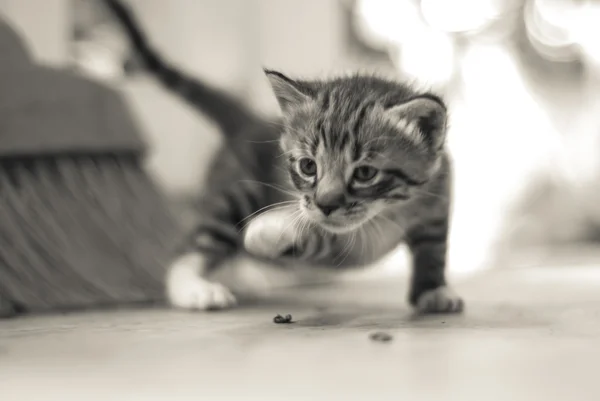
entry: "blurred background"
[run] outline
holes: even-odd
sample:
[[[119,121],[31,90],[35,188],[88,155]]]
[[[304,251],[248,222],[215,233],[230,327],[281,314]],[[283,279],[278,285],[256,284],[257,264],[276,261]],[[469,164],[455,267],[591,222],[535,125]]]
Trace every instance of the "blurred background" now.
[[[261,69],[265,65],[293,76],[320,77],[356,69],[399,77],[438,90],[448,100],[451,110],[449,145],[456,169],[454,211],[450,251],[450,270],[461,274],[485,269],[513,267],[523,263],[552,264],[558,255],[575,264],[580,257],[595,257],[600,234],[600,59],[600,2],[561,0],[129,0],[153,42],[167,58],[199,78],[232,93],[264,115],[279,113]],[[210,123],[143,73],[119,29],[95,0],[0,0],[0,10],[28,40],[38,62],[73,69],[122,89],[150,145],[148,168],[173,200],[184,201],[201,187],[207,166],[220,142],[218,132]],[[394,258],[384,270],[393,274],[404,265]]]

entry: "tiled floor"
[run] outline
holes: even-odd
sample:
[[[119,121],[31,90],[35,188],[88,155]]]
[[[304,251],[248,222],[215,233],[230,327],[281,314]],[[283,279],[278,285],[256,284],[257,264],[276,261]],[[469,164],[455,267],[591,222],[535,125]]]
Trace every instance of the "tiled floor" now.
[[[415,318],[405,306],[403,282],[355,283],[275,293],[269,301],[225,313],[195,314],[164,310],[118,311],[58,317],[39,317],[0,322],[0,399],[8,401],[178,400],[398,400],[525,401],[600,400],[598,377],[600,354],[600,268],[580,267],[498,271],[470,278],[456,286],[469,303],[466,316]],[[368,334],[381,330],[394,336],[390,343],[374,343]],[[274,325],[271,318],[278,313],[294,315],[295,324]]]

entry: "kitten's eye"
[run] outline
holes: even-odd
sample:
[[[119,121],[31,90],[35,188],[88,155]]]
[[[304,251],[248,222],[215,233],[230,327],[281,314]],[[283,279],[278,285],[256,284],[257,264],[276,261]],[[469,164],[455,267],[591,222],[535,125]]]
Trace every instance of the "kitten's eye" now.
[[[361,183],[367,182],[373,179],[377,174],[379,170],[374,167],[364,165],[366,166],[361,166],[356,168],[354,171],[353,175],[353,179],[357,181],[358,182],[363,182]]]
[[[302,173],[307,176],[311,177],[316,175],[317,173],[317,165],[315,161],[309,158],[302,158],[299,162],[299,167]]]

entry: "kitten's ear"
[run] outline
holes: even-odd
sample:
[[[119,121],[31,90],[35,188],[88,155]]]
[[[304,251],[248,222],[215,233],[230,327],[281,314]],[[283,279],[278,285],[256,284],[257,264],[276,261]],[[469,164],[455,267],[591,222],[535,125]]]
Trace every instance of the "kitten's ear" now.
[[[283,74],[273,70],[263,69],[268,79],[283,113],[286,113],[290,110],[310,100],[311,98],[308,94],[304,93],[300,85],[296,82]]]
[[[435,97],[424,96],[409,101],[405,103],[388,108],[385,112],[388,118],[408,135],[413,135],[417,139],[422,139],[431,146],[433,150],[438,150],[444,145],[447,127],[447,111],[445,106],[442,101]]]

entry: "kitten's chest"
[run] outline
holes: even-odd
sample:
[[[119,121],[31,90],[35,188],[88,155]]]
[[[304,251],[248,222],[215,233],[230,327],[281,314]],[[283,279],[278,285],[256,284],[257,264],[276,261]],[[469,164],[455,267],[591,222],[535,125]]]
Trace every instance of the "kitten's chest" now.
[[[370,245],[372,251],[376,258],[380,258],[397,248],[400,244],[404,242],[405,235],[404,224],[404,220],[397,216],[394,218],[390,217],[383,221],[379,222],[373,233],[371,234]]]
[[[360,232],[347,235],[337,240],[341,243],[337,245],[353,244],[351,248],[352,260],[360,264],[369,264],[377,261],[391,252],[404,242],[405,236],[402,221],[398,221],[390,219],[380,217],[369,223]]]

